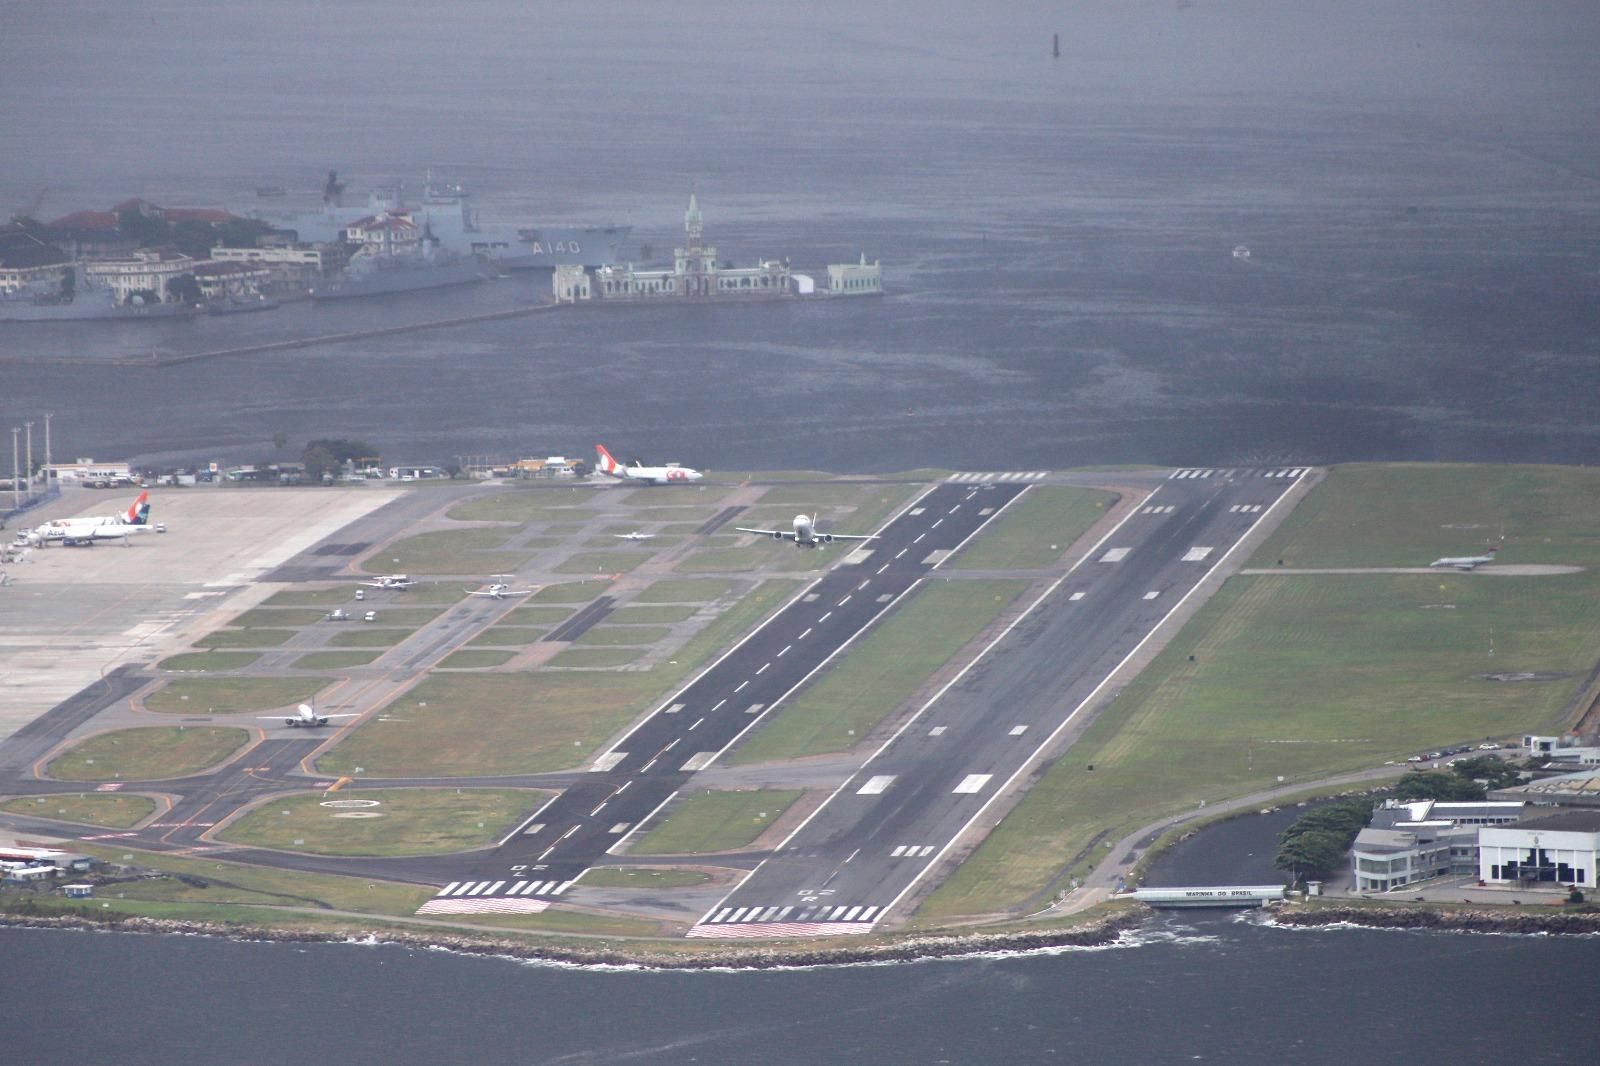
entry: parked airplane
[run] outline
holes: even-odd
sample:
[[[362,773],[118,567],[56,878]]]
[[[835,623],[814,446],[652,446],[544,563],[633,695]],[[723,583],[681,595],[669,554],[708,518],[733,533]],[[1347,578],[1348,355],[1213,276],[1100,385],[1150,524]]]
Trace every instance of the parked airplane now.
[[[792,540],[798,548],[815,548],[836,540],[846,540],[863,541],[876,539],[876,535],[850,535],[823,533],[816,531],[816,517],[799,514],[794,517],[792,531],[771,530],[743,527],[735,527],[738,531],[757,534],[780,540]]]
[[[283,717],[283,721],[286,726],[312,728],[326,726],[332,718],[345,718],[359,716],[356,712],[327,715],[317,713],[310,705],[302,703],[298,707],[296,715]],[[275,720],[277,716],[257,716],[263,720]]]
[[[400,591],[407,591],[417,583],[407,575],[403,574],[379,575],[375,580],[360,583],[368,587]]]
[[[150,508],[148,492],[142,492],[130,507],[120,514],[107,516],[84,516],[48,521],[27,532],[27,542],[36,547],[58,542],[64,546],[91,546],[95,540],[123,539],[137,533],[149,532],[151,528],[148,523]]]
[[[656,534],[646,533],[635,530],[625,534],[614,534],[613,537],[630,541],[644,541],[655,538]]]
[[[631,466],[618,463],[602,444],[596,444],[596,451],[598,456],[596,469],[600,472],[622,480],[636,480],[654,484],[686,483],[702,479],[702,472],[672,462],[662,466],[645,466],[636,460]]]
[[[1465,571],[1470,571],[1479,565],[1493,562],[1499,549],[1495,546],[1488,548],[1485,554],[1479,556],[1461,557],[1445,557],[1437,559],[1429,564],[1430,568],[1447,568]]]
[[[510,597],[527,595],[537,590],[537,587],[524,589],[513,589],[502,583],[494,583],[477,590],[467,590],[468,596],[481,596],[500,600]]]

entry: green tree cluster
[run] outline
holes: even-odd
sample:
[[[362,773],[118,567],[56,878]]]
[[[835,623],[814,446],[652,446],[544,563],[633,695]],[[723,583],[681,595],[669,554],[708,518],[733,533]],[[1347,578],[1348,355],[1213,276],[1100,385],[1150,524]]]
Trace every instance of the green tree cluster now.
[[[311,441],[302,454],[301,460],[306,469],[306,478],[313,482],[321,480],[324,474],[336,474],[345,462],[366,459],[379,454],[369,443],[360,440],[323,438]]]
[[[1277,868],[1287,871],[1298,880],[1307,877],[1323,877],[1340,865],[1358,833],[1371,820],[1372,802],[1366,798],[1352,798],[1336,802],[1307,812],[1290,825],[1280,836],[1280,844],[1273,863]]]
[[[1408,774],[1395,786],[1395,797],[1403,801],[1420,800],[1432,800],[1448,802],[1465,802],[1483,800],[1487,791],[1471,778],[1456,772],[1456,767],[1446,771]]]

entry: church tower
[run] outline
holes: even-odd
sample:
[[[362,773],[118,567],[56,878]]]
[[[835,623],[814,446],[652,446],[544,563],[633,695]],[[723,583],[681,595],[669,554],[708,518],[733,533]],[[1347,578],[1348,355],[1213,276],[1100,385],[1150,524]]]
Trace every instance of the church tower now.
[[[716,248],[703,245],[703,221],[696,196],[692,191],[685,215],[686,247],[675,249],[675,290],[680,296],[709,296],[714,290],[716,270],[715,266]]]

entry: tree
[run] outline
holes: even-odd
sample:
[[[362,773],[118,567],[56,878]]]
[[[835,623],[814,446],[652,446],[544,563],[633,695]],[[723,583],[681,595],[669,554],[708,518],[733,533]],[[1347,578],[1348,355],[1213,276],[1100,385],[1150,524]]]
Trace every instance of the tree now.
[[[136,239],[141,247],[151,247],[169,242],[172,228],[162,219],[147,215],[136,206],[130,206],[117,211],[118,228],[123,234]]]
[[[1327,830],[1313,830],[1286,837],[1281,843],[1274,860],[1275,867],[1289,872],[1297,879],[1324,876],[1342,863],[1349,844],[1343,835]]]
[[[183,273],[169,279],[166,284],[167,295],[175,302],[187,304],[193,304],[201,301],[202,295],[198,282],[192,273]]]
[[[273,441],[275,448],[281,451],[287,445],[287,434],[282,431],[278,431],[273,434]]]
[[[1520,770],[1495,756],[1460,758],[1451,769],[1455,774],[1467,779],[1485,781],[1487,789],[1505,788],[1518,783],[1520,779]]]
[[[1477,801],[1485,798],[1487,790],[1472,780],[1453,772],[1427,772],[1407,775],[1395,787],[1395,797],[1403,801],[1428,799],[1447,802]]]
[[[308,443],[307,449],[322,447],[333,456],[336,464],[341,464],[347,461],[356,461],[378,456],[380,452],[365,441],[346,439],[316,439]]]
[[[314,442],[302,452],[301,460],[305,467],[305,473],[308,480],[315,482],[321,481],[325,474],[336,474],[341,463],[332,452],[321,442]]]

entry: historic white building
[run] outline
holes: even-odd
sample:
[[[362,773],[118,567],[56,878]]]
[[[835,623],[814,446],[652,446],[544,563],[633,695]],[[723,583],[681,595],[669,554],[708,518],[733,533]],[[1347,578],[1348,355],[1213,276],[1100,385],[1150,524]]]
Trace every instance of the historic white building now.
[[[1557,883],[1592,889],[1596,884],[1596,871],[1600,864],[1600,810],[1570,810],[1551,816],[1507,826],[1485,826],[1479,830],[1479,879],[1491,883]]]
[[[632,265],[600,268],[594,275],[593,296],[601,300],[610,299],[643,300],[676,297],[734,297],[785,296],[789,294],[789,270],[787,264],[778,260],[766,260],[753,267],[738,268],[717,266],[717,248],[703,244],[703,220],[695,195],[691,194],[685,217],[686,245],[674,249],[674,264],[671,270],[636,271]],[[558,301],[562,295],[558,287]]]
[[[112,289],[118,303],[126,303],[133,294],[141,292],[155,292],[162,301],[168,300],[167,283],[173,278],[192,271],[198,263],[186,255],[169,248],[165,249],[139,249],[128,258],[93,261],[84,264],[84,271],[90,282],[107,286]]]
[[[210,254],[215,261],[245,263],[265,269],[269,284],[287,288],[303,288],[317,281],[326,273],[327,262],[323,248],[303,243],[264,247],[216,247]]]
[[[868,265],[864,252],[856,264],[831,264],[827,266],[828,278],[828,292],[832,295],[873,295],[882,293],[882,280],[881,265],[877,260]]]
[[[387,254],[407,250],[421,239],[420,227],[406,214],[384,212],[379,214],[365,217],[347,226],[341,233],[346,242],[363,246],[361,252],[369,254]]]

